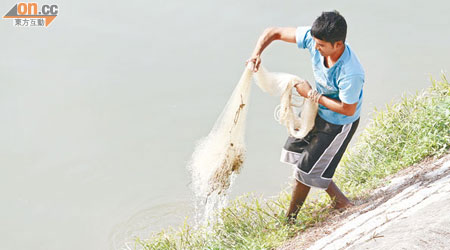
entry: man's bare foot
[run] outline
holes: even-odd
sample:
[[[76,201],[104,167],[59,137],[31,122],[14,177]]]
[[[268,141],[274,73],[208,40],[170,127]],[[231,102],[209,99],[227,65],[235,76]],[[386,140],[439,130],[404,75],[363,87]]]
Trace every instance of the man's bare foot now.
[[[340,209],[338,210],[345,209],[351,207],[352,207],[355,205],[349,201],[345,201],[347,202],[334,202],[333,207],[336,209]]]
[[[288,224],[292,225],[296,223],[296,216],[291,214],[292,215],[286,215],[286,224]]]
[[[332,204],[333,208],[341,210],[342,209],[348,208],[354,206],[354,204],[350,202],[350,200],[344,195],[333,181],[331,181],[328,188],[327,187],[326,191],[329,195],[332,201]]]

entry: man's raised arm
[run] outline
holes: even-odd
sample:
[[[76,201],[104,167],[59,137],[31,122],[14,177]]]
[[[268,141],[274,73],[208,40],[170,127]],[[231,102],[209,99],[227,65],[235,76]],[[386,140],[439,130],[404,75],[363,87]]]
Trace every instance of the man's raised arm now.
[[[263,51],[272,41],[276,40],[280,40],[292,43],[296,43],[296,27],[272,27],[264,30],[263,34],[259,38],[254,50],[250,59],[248,59],[246,63],[253,62],[254,66],[253,72],[258,71],[261,61],[260,56]]]

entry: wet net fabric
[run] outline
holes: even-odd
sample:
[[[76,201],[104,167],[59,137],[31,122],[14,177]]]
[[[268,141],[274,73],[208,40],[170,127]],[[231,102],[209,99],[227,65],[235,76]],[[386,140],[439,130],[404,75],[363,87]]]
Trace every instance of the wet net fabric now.
[[[306,101],[303,105],[303,109],[300,118],[293,109],[297,106],[292,103],[292,90],[295,83],[305,81],[296,76],[284,73],[272,73],[261,67],[259,71],[255,73],[251,70],[251,64],[244,71],[222,112],[207,136],[198,142],[190,161],[188,167],[192,175],[192,188],[195,194],[196,221],[199,225],[208,221],[217,209],[225,206],[227,201],[226,195],[234,179],[241,169],[245,158],[245,129],[252,78],[254,78],[258,86],[264,91],[272,95],[281,97],[279,116],[279,122],[287,128],[290,135],[300,138],[305,136],[314,125],[314,119],[317,112],[317,104]]]
[[[262,65],[255,75],[256,84],[265,92],[269,93],[271,95],[281,97],[279,108],[276,115],[276,120],[287,128],[289,134],[294,137],[299,138],[304,138],[313,127],[318,108],[318,104],[309,99],[302,99],[299,101],[295,102],[294,99],[293,91],[295,91],[294,86],[297,83],[307,83],[306,81],[297,76],[288,73],[272,72],[268,72]],[[301,113],[299,117],[298,113],[301,108]]]

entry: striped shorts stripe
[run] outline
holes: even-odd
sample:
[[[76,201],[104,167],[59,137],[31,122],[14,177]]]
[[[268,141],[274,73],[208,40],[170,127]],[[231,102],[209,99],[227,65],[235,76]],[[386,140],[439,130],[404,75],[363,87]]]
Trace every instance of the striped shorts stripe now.
[[[308,186],[323,189],[327,189],[331,181],[338,164],[342,157],[359,123],[359,119],[350,124],[338,125],[327,122],[317,115],[315,121],[315,126],[307,136],[301,140],[290,136],[282,149],[280,161],[294,166],[294,177],[300,182]]]

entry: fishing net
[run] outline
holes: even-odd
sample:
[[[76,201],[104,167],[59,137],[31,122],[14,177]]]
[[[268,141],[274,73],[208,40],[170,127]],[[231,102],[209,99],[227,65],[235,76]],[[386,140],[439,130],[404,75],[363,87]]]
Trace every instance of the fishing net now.
[[[281,96],[280,104],[276,110],[275,118],[278,122],[286,127],[290,135],[297,138],[304,138],[313,127],[318,108],[318,104],[310,99],[299,99],[300,96],[296,94],[294,87],[295,83],[308,84],[308,82],[292,74],[276,72],[269,72],[261,65],[259,69],[255,74],[256,83],[263,91],[275,96]],[[297,101],[294,100],[296,96]]]
[[[252,76],[254,75],[258,86],[264,91],[272,95],[281,96],[281,100],[279,112],[279,122],[286,126],[290,135],[300,138],[305,136],[314,125],[314,120],[318,104],[305,101],[300,119],[293,109],[297,106],[292,101],[292,90],[295,83],[305,81],[296,76],[284,73],[270,73],[261,66],[258,72],[253,73],[251,64],[245,70],[221,114],[208,135],[199,141],[191,158],[188,168],[192,175],[192,187],[195,194],[196,220],[198,224],[202,224],[210,219],[216,209],[226,206],[226,195],[235,177],[239,172],[244,161],[245,153],[245,127]]]
[[[252,71],[248,68],[246,68],[226,105],[209,134],[198,142],[188,167],[192,175],[192,187],[196,197],[195,201],[197,222],[202,223],[208,220],[215,208],[226,206],[226,192],[230,186],[234,176],[239,172],[244,160],[245,146],[244,142],[246,117],[252,77]]]

